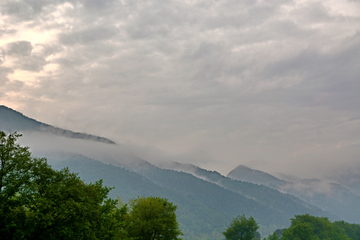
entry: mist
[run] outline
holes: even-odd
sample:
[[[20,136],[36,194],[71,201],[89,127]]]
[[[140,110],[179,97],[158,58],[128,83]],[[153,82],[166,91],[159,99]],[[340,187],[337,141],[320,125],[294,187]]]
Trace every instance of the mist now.
[[[93,141],[86,139],[75,139],[64,136],[57,136],[52,133],[44,132],[28,132],[24,131],[19,141],[23,146],[28,146],[34,157],[49,157],[58,156],[62,154],[79,155],[79,154],[105,163],[123,167],[136,169],[140,166],[144,167],[144,163],[147,162],[161,168],[185,172],[207,181],[207,178],[197,174],[197,167],[212,171],[216,171],[226,177],[227,172],[222,172],[217,169],[221,169],[214,160],[214,169],[207,168],[211,162],[206,158],[206,154],[200,152],[177,155],[172,155],[162,152],[158,149],[152,149],[148,147],[134,145],[129,143],[123,144],[112,144]],[[276,168],[277,174],[274,175],[288,182],[279,189],[284,192],[290,192],[299,194],[303,194],[310,197],[314,194],[320,194],[331,195],[336,192],[336,184],[342,184],[345,186],[351,186],[351,184],[358,184],[360,180],[359,175],[359,169],[348,169],[349,165],[342,167],[337,166],[337,171],[327,171],[334,166],[328,166],[315,174],[316,178],[306,178],[307,175],[302,173],[299,165],[293,176],[289,166],[285,166],[283,172],[281,167]],[[261,170],[270,173],[271,168]]]

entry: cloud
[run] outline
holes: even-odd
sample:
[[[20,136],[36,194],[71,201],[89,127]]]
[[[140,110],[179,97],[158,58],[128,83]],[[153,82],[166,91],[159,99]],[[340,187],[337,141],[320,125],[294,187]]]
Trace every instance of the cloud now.
[[[8,45],[8,49],[5,53],[11,56],[13,55],[18,56],[30,56],[31,52],[33,48],[30,42],[26,41],[20,41],[16,42],[10,43]]]
[[[96,27],[98,28],[89,29],[72,33],[62,34],[59,37],[60,43],[64,44],[65,45],[72,45],[77,43],[80,44],[84,44],[95,43],[102,40],[106,40],[110,38],[115,35],[115,32],[107,28],[100,27]]]
[[[32,20],[37,14],[41,12],[43,4],[44,1],[38,1],[34,0],[36,1],[6,1],[3,5],[3,9],[2,13],[11,16],[15,17],[22,20],[23,21],[28,20]]]
[[[358,66],[360,43],[359,5],[351,1],[164,1],[2,1],[1,6],[0,34],[5,34],[0,43],[3,54],[0,67],[1,101],[12,104],[17,110],[44,122],[77,131],[83,131],[112,138],[118,142],[129,142],[158,149],[180,162],[196,161],[206,168],[227,172],[241,163],[264,170],[296,173],[300,165],[313,166],[314,171],[307,172],[305,166],[301,173],[312,177],[325,161],[328,166],[322,171],[329,171],[336,166],[340,159],[347,159],[344,168],[358,164],[350,160],[358,153],[356,149],[359,143],[353,133],[358,133],[360,77]],[[319,131],[323,133],[321,137],[315,134]]]
[[[0,36],[3,36],[8,34],[12,34],[16,33],[16,30],[15,29],[9,30],[5,28],[1,29],[0,30]]]
[[[35,72],[41,71],[43,67],[47,64],[45,58],[46,54],[40,53],[38,50],[38,53],[33,53],[33,47],[31,43],[27,41],[19,41],[15,42],[7,43],[7,48],[4,52],[4,61],[10,60],[12,68]],[[36,51],[38,48],[42,48],[42,46],[36,46]]]

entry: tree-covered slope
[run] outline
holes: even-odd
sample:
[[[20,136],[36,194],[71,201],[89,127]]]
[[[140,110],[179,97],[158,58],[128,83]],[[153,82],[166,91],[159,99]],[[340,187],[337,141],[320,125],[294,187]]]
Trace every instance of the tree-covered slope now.
[[[203,179],[206,179],[219,185],[225,188],[241,194],[245,196],[282,213],[288,216],[288,220],[295,215],[305,214],[308,213],[312,215],[319,216],[325,216],[331,218],[329,219],[338,220],[339,218],[328,212],[326,212],[300,199],[289,194],[283,193],[275,189],[262,185],[236,180],[226,177],[215,171],[210,171],[194,166],[193,174]]]
[[[225,213],[234,217],[238,215],[244,214],[248,216],[252,215],[260,224],[265,225],[275,224],[280,227],[289,225],[289,218],[284,214],[258,202],[244,196],[236,192],[232,191],[213,183],[198,178],[188,173],[171,170],[161,169],[154,166],[148,166],[147,168],[143,167],[137,169],[138,172],[147,178],[164,187],[175,190],[187,196],[192,199],[201,203],[211,208]]]
[[[68,166],[71,171],[79,173],[80,177],[87,182],[94,182],[102,178],[105,186],[116,187],[109,194],[110,197],[115,198],[118,196],[125,202],[132,198],[139,196],[153,196],[165,198],[172,202],[178,206],[177,213],[179,223],[184,235],[184,239],[221,239],[221,233],[225,227],[231,220],[231,215],[213,208],[211,208],[202,203],[191,198],[175,190],[162,187],[147,179],[139,174],[125,168],[107,164],[80,155],[60,154],[55,154],[46,156],[53,168],[58,169]]]

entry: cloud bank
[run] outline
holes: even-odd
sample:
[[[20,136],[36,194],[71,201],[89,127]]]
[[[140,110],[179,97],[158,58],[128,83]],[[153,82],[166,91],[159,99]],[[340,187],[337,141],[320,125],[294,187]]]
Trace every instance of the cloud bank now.
[[[113,139],[117,142],[144,146],[159,150],[163,155],[153,157],[198,164],[202,167],[217,170],[225,174],[239,164],[273,173],[280,172],[311,177],[332,175],[347,169],[359,171],[360,141],[360,5],[357,1],[191,1],[120,1],[115,0],[41,1],[5,1],[0,2],[0,103],[41,121],[60,127],[99,135]]]

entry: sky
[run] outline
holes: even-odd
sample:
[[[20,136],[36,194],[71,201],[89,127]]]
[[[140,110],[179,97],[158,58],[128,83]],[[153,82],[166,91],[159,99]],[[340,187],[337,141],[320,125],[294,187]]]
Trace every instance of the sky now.
[[[264,171],[304,177],[326,177],[360,172],[360,2],[353,0],[331,1],[327,0],[271,1],[232,0],[224,1],[197,1],[183,0],[179,1],[57,0],[50,1],[32,0],[25,1],[1,0],[0,8],[0,103],[39,121],[70,130],[98,135],[112,139],[120,145],[144,149],[142,157],[152,160],[160,159],[190,163],[226,174],[240,164]]]

